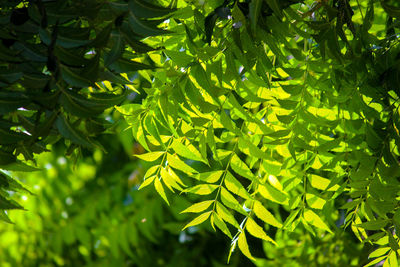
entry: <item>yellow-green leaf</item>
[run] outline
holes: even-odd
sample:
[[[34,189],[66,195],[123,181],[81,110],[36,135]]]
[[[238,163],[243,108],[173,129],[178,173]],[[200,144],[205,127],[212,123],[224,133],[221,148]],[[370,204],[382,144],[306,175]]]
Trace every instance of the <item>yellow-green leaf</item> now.
[[[390,253],[389,257],[388,258],[389,262],[389,266],[394,267],[395,267],[399,266],[397,257],[396,253],[397,252],[392,250]]]
[[[307,193],[306,195],[306,199],[307,203],[311,208],[318,209],[322,209],[326,203],[326,200],[323,199],[313,194]]]
[[[169,202],[166,195],[163,187],[161,182],[157,177],[154,182],[154,184],[155,188],[158,193],[165,201],[169,206]]]
[[[214,224],[225,234],[230,238],[232,238],[232,236],[227,226],[224,222],[218,215],[218,214],[214,212],[212,215],[211,219],[213,223]]]
[[[389,251],[390,251],[391,248],[389,247],[383,247],[376,249],[376,250],[369,254],[369,258],[374,258],[379,257],[385,254]]]
[[[216,189],[220,186],[212,184],[200,184],[202,185],[197,185],[193,187],[187,189],[183,192],[187,192],[200,195],[206,195],[210,194]]]
[[[154,176],[150,177],[144,180],[142,184],[140,185],[139,190],[147,186],[153,182],[156,177],[157,176]]]
[[[183,191],[183,188],[175,181],[174,177],[171,176],[165,168],[161,167],[161,169],[160,173],[163,180],[163,181],[168,188],[173,192],[175,191],[171,188],[174,188],[180,191]]]
[[[266,153],[260,149],[254,144],[243,137],[239,137],[238,142],[238,146],[241,151],[250,156],[255,157],[261,159],[267,159],[268,157]]]
[[[199,180],[204,181],[210,183],[214,183],[221,179],[221,175],[222,175],[224,171],[220,170],[216,171],[208,172],[201,173],[197,176]]]
[[[190,212],[194,213],[198,213],[203,211],[210,207],[210,205],[215,201],[213,200],[206,200],[208,201],[204,201],[197,203],[194,204],[182,211],[181,213],[186,213]]]
[[[151,152],[143,154],[135,154],[134,156],[145,161],[151,162],[157,160],[160,156],[164,154],[166,152],[159,151],[155,151],[157,152]]]
[[[315,188],[320,190],[335,191],[338,189],[339,189],[339,185],[334,185],[329,188],[327,187],[329,186],[331,181],[328,179],[321,177],[322,176],[312,174],[312,175],[309,176],[309,180],[311,184],[311,186]]]
[[[181,143],[180,139],[174,139],[174,140],[171,146],[177,154],[185,158],[193,160],[207,163],[202,157],[199,151],[191,144],[189,144],[185,145]]]
[[[275,241],[268,236],[264,231],[262,227],[257,224],[251,217],[248,217],[247,220],[246,225],[246,229],[249,233],[255,237],[259,238],[277,245]]]
[[[170,176],[179,184],[184,187],[187,187],[183,182],[173,170],[170,166],[167,166],[166,169]]]
[[[279,181],[276,177],[277,176],[272,175],[268,175],[268,180],[270,184],[278,190],[281,191],[283,190],[283,187]]]
[[[241,135],[241,133],[239,129],[235,124],[226,114],[224,110],[223,109],[220,113],[220,121],[221,123],[225,128],[239,136]]]
[[[253,210],[256,216],[262,220],[266,223],[267,223],[278,228],[280,228],[282,227],[282,223],[281,223],[274,217],[272,213],[267,210],[259,201],[255,201],[254,205]]]
[[[235,197],[230,193],[223,187],[221,189],[221,195],[220,193],[221,200],[226,206],[239,212],[243,214],[247,214],[246,213]]]
[[[202,223],[206,220],[207,220],[210,215],[212,211],[208,211],[208,212],[202,214],[197,217],[186,225],[182,230],[182,231],[189,227],[198,225]]]
[[[222,219],[227,222],[234,226],[234,227],[239,228],[239,224],[238,223],[234,217],[229,211],[228,209],[224,207],[221,203],[217,201],[216,205],[216,209],[217,213],[221,218]]]
[[[253,174],[246,164],[235,154],[233,154],[230,164],[231,168],[238,174],[250,180],[252,180],[254,179],[254,175]]]
[[[252,260],[257,260],[251,255],[248,244],[247,243],[246,237],[244,232],[243,232],[239,235],[238,242],[238,246],[241,252],[247,257]]]
[[[193,173],[197,173],[198,172],[188,165],[177,156],[176,155],[168,154],[167,153],[167,158],[168,164],[172,167],[185,173],[189,175],[193,175]]]
[[[306,222],[316,227],[327,231],[331,233],[333,232],[329,229],[329,228],[322,220],[318,215],[311,210],[310,209],[306,209],[303,215]]]
[[[251,198],[250,194],[246,191],[242,184],[228,171],[225,177],[224,182],[226,186],[227,189],[233,193],[243,198],[247,199]]]
[[[144,180],[145,180],[149,177],[156,173],[157,171],[160,167],[159,165],[155,165],[155,166],[150,167],[146,172],[144,176]]]
[[[378,258],[377,258],[365,265],[362,267],[367,267],[372,266],[380,262],[386,258],[388,257],[386,256],[382,256]]]
[[[286,195],[282,192],[268,184],[263,184],[265,185],[260,184],[258,188],[258,192],[265,198],[274,202],[285,205],[288,205],[288,199]]]

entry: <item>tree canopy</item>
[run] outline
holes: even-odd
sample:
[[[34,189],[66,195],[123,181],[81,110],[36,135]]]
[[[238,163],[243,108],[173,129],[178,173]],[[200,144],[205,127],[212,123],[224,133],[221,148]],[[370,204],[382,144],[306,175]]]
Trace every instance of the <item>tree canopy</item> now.
[[[129,156],[134,154],[141,168],[139,189],[150,188],[168,205],[167,214],[161,213],[161,203],[136,192],[144,203],[158,203],[147,216],[152,222],[165,226],[169,219],[186,222],[179,230],[187,231],[207,226],[228,237],[231,243],[227,259],[237,250],[260,267],[273,262],[292,266],[313,260],[323,264],[372,266],[383,261],[385,266],[398,266],[400,214],[399,205],[400,173],[398,144],[400,140],[399,87],[400,69],[399,54],[400,4],[396,1],[354,0],[252,0],[248,1],[218,0],[188,2],[179,0],[169,1],[47,1],[6,1],[1,5],[0,56],[0,169],[0,207],[2,220],[10,222],[6,210],[23,208],[16,197],[28,191],[13,177],[14,173],[35,171],[36,155],[52,149],[60,154],[64,149],[69,160],[101,165],[100,155],[121,149],[115,142],[121,142],[128,156],[119,164],[129,166]],[[137,255],[129,250],[139,245],[125,228],[131,218],[135,223],[141,215],[131,215],[115,203],[127,220],[114,219],[123,229],[111,238],[135,262]],[[76,238],[65,242],[70,245],[76,242],[93,247],[89,240],[94,231],[76,230]],[[89,187],[80,205],[92,197],[102,199],[101,187]],[[301,250],[292,254],[284,250],[296,245],[300,241],[311,251],[302,256]],[[107,172],[117,181],[124,170],[98,172],[97,182]],[[125,182],[116,187],[123,192],[133,185]],[[261,241],[267,255],[260,255],[256,244]],[[112,255],[117,259],[120,252],[116,247]],[[154,237],[150,230],[145,236],[151,241]],[[120,136],[123,129],[133,134]],[[97,209],[88,204],[88,212]]]

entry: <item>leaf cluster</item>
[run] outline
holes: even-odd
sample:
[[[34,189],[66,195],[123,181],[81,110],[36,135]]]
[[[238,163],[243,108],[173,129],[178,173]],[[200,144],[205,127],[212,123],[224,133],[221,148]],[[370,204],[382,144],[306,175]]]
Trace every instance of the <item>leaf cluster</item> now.
[[[138,70],[155,68],[151,61],[146,60],[146,53],[155,49],[141,41],[146,37],[168,33],[157,27],[167,15],[175,10],[135,0],[128,2],[93,1],[22,1],[2,2],[0,12],[1,19],[0,50],[0,169],[10,171],[31,171],[36,169],[26,162],[36,163],[33,155],[48,151],[47,146],[65,139],[67,146],[66,155],[74,155],[79,153],[81,147],[90,149],[102,148],[102,144],[97,142],[95,137],[109,130],[112,124],[101,115],[115,105],[122,103],[133,92],[132,76]],[[2,204],[0,208],[3,215],[4,209],[21,208],[12,201],[4,190],[15,190],[11,185],[18,183],[8,176],[4,176],[0,187]]]
[[[253,259],[247,240],[249,235],[274,244],[274,227],[279,231],[294,231],[300,227],[317,237],[323,232],[334,235],[340,228],[353,232],[360,242],[374,244],[379,250],[370,255],[377,258],[368,265],[384,260],[386,266],[397,266],[398,237],[396,233],[398,224],[399,170],[398,92],[399,16],[395,4],[384,1],[318,1],[252,1],[244,3],[235,1],[205,4],[202,9],[192,8],[193,17],[170,21],[169,26],[172,31],[182,34],[179,43],[177,35],[160,40],[166,48],[157,60],[165,66],[166,71],[153,73],[153,90],[148,90],[146,100],[140,105],[120,107],[132,127],[134,138],[149,152],[137,157],[154,163],[144,177],[143,187],[153,184],[163,199],[169,204],[167,190],[198,195],[201,200],[182,212],[198,213],[184,228],[195,226],[208,220],[232,240],[231,253],[237,246],[248,258]],[[346,218],[340,219],[339,210],[346,210]]]

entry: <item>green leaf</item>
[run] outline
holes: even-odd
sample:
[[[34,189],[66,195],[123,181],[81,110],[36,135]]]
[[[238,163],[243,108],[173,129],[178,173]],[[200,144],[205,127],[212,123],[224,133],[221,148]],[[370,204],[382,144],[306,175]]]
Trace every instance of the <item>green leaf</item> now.
[[[194,57],[193,57],[189,55],[184,52],[180,52],[171,50],[164,50],[164,53],[176,64],[181,67],[185,67],[190,63],[194,61]]]
[[[239,136],[243,135],[242,134],[235,124],[227,115],[224,110],[219,113],[220,117],[220,123],[227,129],[233,133],[234,133]]]
[[[215,12],[216,11],[213,11],[205,18],[204,23],[205,32],[206,38],[206,42],[211,45],[211,41],[213,32],[218,16]]]
[[[230,238],[232,239],[232,236],[227,226],[224,222],[218,215],[218,214],[214,212],[212,215],[211,219],[212,223],[216,225],[220,230]]]
[[[279,228],[283,227],[282,226],[282,223],[281,223],[275,218],[273,214],[268,211],[259,201],[255,201],[254,204],[253,210],[255,214],[258,218],[262,220],[266,223],[276,227]]]
[[[105,108],[101,107],[93,108],[90,107],[92,104],[90,100],[79,94],[74,92],[71,90],[62,90],[62,94],[60,96],[59,101],[62,106],[65,110],[67,112],[71,114],[76,116],[85,118],[88,117],[96,116],[100,114],[104,111]]]
[[[360,227],[366,230],[379,230],[385,227],[389,222],[389,220],[383,219],[377,219],[379,220],[365,222],[360,224],[356,224],[355,226]]]
[[[260,184],[258,188],[258,192],[265,198],[272,201],[283,205],[287,205],[289,204],[287,196],[284,192],[279,190],[274,187],[273,187],[268,184]]]
[[[219,170],[217,171],[213,171],[209,172],[199,173],[197,177],[199,180],[204,181],[210,183],[214,183],[220,180],[221,177],[224,172],[225,171]]]
[[[7,223],[13,224],[13,223],[5,212],[4,210],[0,210],[0,220],[1,220]]]
[[[363,266],[363,267],[376,266],[375,264],[379,263],[385,259],[387,258],[386,254],[385,256],[380,256],[382,257],[377,258],[374,260]]]
[[[155,176],[148,177],[144,180],[142,184],[140,185],[139,190],[143,188],[148,186],[149,185],[154,181],[155,181],[155,180],[157,176],[153,175]]]
[[[206,220],[208,219],[212,212],[213,211],[209,211],[207,212],[202,214],[197,217],[185,226],[182,230],[182,231],[189,227],[198,225],[202,223]]]
[[[255,237],[259,238],[277,245],[275,241],[268,236],[264,231],[263,228],[258,225],[252,218],[248,217],[247,220],[246,225],[246,229],[249,233]]]
[[[4,197],[0,195],[0,209],[2,210],[7,209],[5,210],[12,209],[23,209],[23,207],[13,200],[7,199]]]
[[[220,160],[218,158],[216,147],[216,145],[214,131],[212,124],[211,122],[207,129],[207,132],[206,141],[211,150],[212,154],[213,152],[213,156],[216,160]]]
[[[88,141],[88,138],[78,131],[77,131],[63,115],[59,115],[56,121],[56,125],[58,130],[63,137],[70,140],[75,143],[86,147],[92,148],[94,147],[92,143]]]
[[[286,219],[283,225],[283,228],[286,229],[291,229],[294,224],[293,222],[294,222],[300,212],[300,209],[296,209],[298,210],[293,210],[290,214]]]
[[[249,9],[249,15],[251,22],[251,28],[254,34],[256,34],[257,30],[257,25],[259,16],[261,12],[261,8],[262,6],[263,0],[253,0],[250,2]]]
[[[217,201],[216,204],[216,209],[217,213],[220,217],[222,219],[238,229],[240,228],[238,223],[234,217],[229,211],[229,210],[224,207],[221,203]]]
[[[199,151],[191,144],[185,144],[187,145],[182,144],[180,139],[174,139],[171,146],[177,154],[188,159],[190,159],[206,163],[202,157]]]
[[[379,257],[385,254],[391,250],[391,248],[389,247],[381,247],[375,250],[371,253],[369,254],[369,258],[374,258]]]
[[[114,62],[109,65],[109,69],[115,72],[116,73],[129,73],[140,70],[151,69],[155,69],[155,67],[135,61],[121,58],[114,61]]]
[[[116,106],[115,105],[115,109],[119,112],[125,116],[136,116],[140,114],[140,113],[144,111],[141,104],[124,104],[126,105]]]
[[[174,168],[183,172],[189,175],[193,175],[194,173],[198,173],[197,171],[188,165],[180,159],[177,155],[173,155],[168,153],[167,156],[167,160],[169,165]]]
[[[398,243],[398,242],[390,231],[391,230],[387,230],[387,234],[389,238],[389,242],[390,246],[394,252],[395,251],[396,251],[400,249],[400,247]]]
[[[243,137],[239,137],[238,140],[238,146],[241,151],[250,156],[255,157],[261,159],[268,159],[268,157],[266,153],[260,149],[254,144]]]
[[[307,223],[308,223],[316,227],[332,233],[332,232],[329,228],[316,213],[309,209],[305,209],[304,214],[303,212],[303,217]]]
[[[230,164],[231,168],[238,174],[241,176],[246,178],[252,181],[254,179],[254,175],[253,174],[246,164],[235,154],[233,154]]]
[[[31,192],[24,187],[18,182],[14,179],[8,175],[1,171],[0,172],[0,186],[5,188],[8,190],[16,191],[21,192],[26,192],[30,194],[32,194]]]
[[[148,52],[156,50],[156,49],[138,40],[140,37],[133,33],[131,29],[128,24],[123,24],[121,28],[121,33],[124,38],[124,39],[129,46],[136,52],[141,53],[148,53]]]
[[[388,258],[389,262],[389,266],[394,266],[392,267],[399,266],[398,262],[397,255],[396,251],[391,250],[390,254]],[[399,15],[398,13],[398,17],[400,17],[400,14]],[[399,13],[400,13],[400,9],[399,8]]]
[[[84,78],[81,74],[71,68],[65,66],[61,64],[60,67],[61,75],[62,77],[69,85],[77,87],[88,87],[92,86],[93,83],[88,79]]]
[[[187,192],[200,195],[206,195],[210,194],[214,191],[219,187],[218,185],[208,184],[200,184],[202,185],[197,185],[195,186],[184,190],[184,192]]]
[[[160,156],[164,154],[166,152],[160,151],[154,151],[156,152],[151,152],[143,154],[135,154],[134,156],[145,161],[151,162],[157,160]]]
[[[214,200],[206,200],[208,201],[204,201],[197,203],[194,204],[182,211],[181,213],[186,213],[190,212],[195,213],[199,213],[209,208],[212,203],[214,203]]]
[[[249,199],[251,198],[250,194],[246,191],[240,182],[228,171],[227,172],[224,181],[226,188],[233,193],[245,199]]]
[[[156,178],[154,181],[154,185],[156,190],[158,193],[164,200],[168,205],[170,205],[166,195],[162,184],[160,180],[161,179]]]
[[[206,139],[205,135],[200,135],[199,140],[199,150],[202,158],[205,163],[208,164],[207,159],[208,155],[207,157],[207,150]]]
[[[12,162],[12,163],[0,166],[1,169],[12,171],[27,172],[37,171],[41,170],[41,169],[28,165],[21,161],[16,160],[18,161]]]
[[[7,130],[0,128],[0,144],[13,144],[17,143],[21,141],[30,139],[30,136],[26,134],[18,132],[13,131],[11,130]]]
[[[132,131],[133,135],[138,142],[148,151],[150,151],[150,149],[149,149],[143,128],[143,124],[141,120],[137,119],[137,121],[136,119],[132,125],[131,123],[132,129]]]
[[[142,20],[135,15],[132,11],[132,9],[129,13],[128,18],[129,25],[131,29],[135,34],[146,37],[150,36],[154,36],[161,35],[169,33],[169,31],[163,30],[156,27],[155,27],[147,21],[143,20]]]
[[[16,92],[8,91],[4,89],[0,91],[0,114],[6,114],[26,105],[31,101],[29,99],[24,93],[20,92]]]
[[[208,78],[208,77],[204,69],[200,64],[195,64],[197,65],[192,66],[190,73],[192,76],[200,86],[203,89],[211,96],[216,103],[219,103],[219,99],[215,97],[218,95],[218,88],[214,86],[213,85]]]
[[[333,185],[329,184],[332,182],[330,180],[322,177],[321,176],[312,174],[313,175],[309,175],[308,178],[312,186],[313,187],[317,189],[330,191],[334,191],[338,190],[339,186],[340,185]]]
[[[170,14],[176,10],[176,9],[167,8],[149,3],[149,2],[137,0],[130,0],[129,3],[129,8],[132,13],[136,16],[142,18],[150,18],[163,17]]]
[[[246,215],[246,213],[245,211],[239,203],[237,199],[227,190],[223,187],[221,187],[220,196],[222,203],[228,207],[232,209],[245,215]]]
[[[308,204],[311,208],[318,209],[322,209],[326,203],[326,200],[323,199],[313,194],[307,193],[306,194],[306,200]]]
[[[251,254],[249,248],[244,231],[239,235],[238,242],[238,246],[240,250],[245,256],[254,261],[256,260]]]
[[[163,141],[161,138],[159,129],[157,121],[155,118],[156,117],[152,114],[146,114],[144,119],[144,123],[145,129],[148,134],[149,138],[148,136],[149,141],[151,136],[153,138],[155,139],[157,143],[153,142],[151,143],[158,146],[161,146],[162,149],[165,149],[165,146]]]
[[[112,27],[113,25],[114,24],[110,23],[108,25],[101,29],[102,30],[98,33],[96,33],[96,38],[89,44],[94,47],[99,48],[106,46],[107,44],[112,31]]]
[[[168,165],[166,168],[166,169],[162,167],[160,173],[163,180],[163,181],[169,189],[173,192],[173,189],[171,188],[174,188],[180,191],[183,191],[183,188],[178,184],[185,186],[181,180],[179,178],[172,170]]]

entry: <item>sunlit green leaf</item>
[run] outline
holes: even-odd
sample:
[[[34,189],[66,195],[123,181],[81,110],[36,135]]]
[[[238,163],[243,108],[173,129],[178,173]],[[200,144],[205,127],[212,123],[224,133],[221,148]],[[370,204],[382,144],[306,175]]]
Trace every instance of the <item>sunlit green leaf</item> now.
[[[209,218],[212,212],[213,211],[209,211],[207,212],[206,212],[200,215],[193,220],[189,223],[186,225],[185,226],[182,230],[184,230],[189,227],[198,225],[202,223]]]

